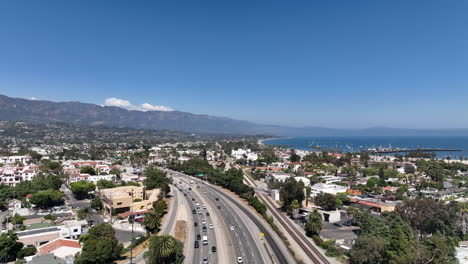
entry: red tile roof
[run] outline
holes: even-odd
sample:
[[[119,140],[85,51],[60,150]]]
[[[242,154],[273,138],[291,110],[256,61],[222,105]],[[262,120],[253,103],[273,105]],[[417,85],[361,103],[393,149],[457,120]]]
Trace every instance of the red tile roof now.
[[[38,248],[38,255],[42,255],[50,253],[62,247],[66,247],[81,248],[81,247],[78,241],[69,239],[58,238],[48,243],[43,245]]]

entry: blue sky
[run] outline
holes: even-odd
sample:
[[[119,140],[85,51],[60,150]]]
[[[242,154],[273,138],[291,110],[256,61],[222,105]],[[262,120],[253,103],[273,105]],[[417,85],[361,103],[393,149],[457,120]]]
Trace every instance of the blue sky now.
[[[302,125],[355,128],[377,126],[424,128],[468,127],[468,1],[332,1],[173,1],[24,1],[10,1],[0,2],[0,93],[10,96],[60,101],[80,101],[101,104],[109,97],[130,101],[134,108],[146,103],[189,112],[224,116],[271,124]]]

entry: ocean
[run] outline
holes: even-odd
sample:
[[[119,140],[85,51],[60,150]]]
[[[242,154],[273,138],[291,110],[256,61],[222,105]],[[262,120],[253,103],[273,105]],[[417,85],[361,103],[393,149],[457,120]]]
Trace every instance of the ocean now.
[[[385,136],[363,137],[354,136],[352,137],[298,137],[269,139],[262,142],[266,145],[284,145],[291,149],[304,150],[317,150],[310,146],[318,146],[325,149],[346,152],[357,152],[371,148],[389,148],[387,147],[412,149],[425,148],[452,149],[458,149],[462,150],[449,152],[441,151],[435,152],[438,158],[444,158],[449,156],[453,159],[459,159],[461,154],[468,159],[468,137],[389,137]],[[394,155],[394,153],[384,155]]]

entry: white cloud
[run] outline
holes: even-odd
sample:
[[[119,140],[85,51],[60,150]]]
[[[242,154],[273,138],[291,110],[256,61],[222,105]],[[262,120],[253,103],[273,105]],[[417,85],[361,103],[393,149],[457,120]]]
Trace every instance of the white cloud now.
[[[30,97],[29,100],[39,100],[35,97]]]
[[[123,108],[128,110],[149,111],[173,111],[173,109],[169,107],[163,106],[154,105],[147,103],[146,103],[139,105],[135,105],[131,104],[131,102],[127,100],[116,98],[107,98],[105,101],[104,105],[107,106],[114,106]]]
[[[142,108],[149,111],[173,111],[173,109],[169,107],[164,106],[152,105],[148,103],[145,103],[141,105]]]
[[[107,98],[105,101],[105,105],[108,106],[113,106],[125,108],[131,107],[133,105],[130,103],[131,102],[126,100],[115,98]]]

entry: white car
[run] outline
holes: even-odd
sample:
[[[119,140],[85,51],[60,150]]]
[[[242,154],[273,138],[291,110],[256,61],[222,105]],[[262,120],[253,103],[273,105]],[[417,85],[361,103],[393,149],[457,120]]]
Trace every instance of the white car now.
[[[242,257],[238,257],[237,260],[238,263],[243,263],[243,261]]]
[[[204,226],[206,223],[206,222],[203,218],[202,223]]]
[[[230,230],[233,231],[234,231],[234,226],[230,226]]]
[[[213,224],[210,224],[209,227],[211,229],[213,229]]]
[[[203,209],[206,209],[206,205],[203,205]]]

